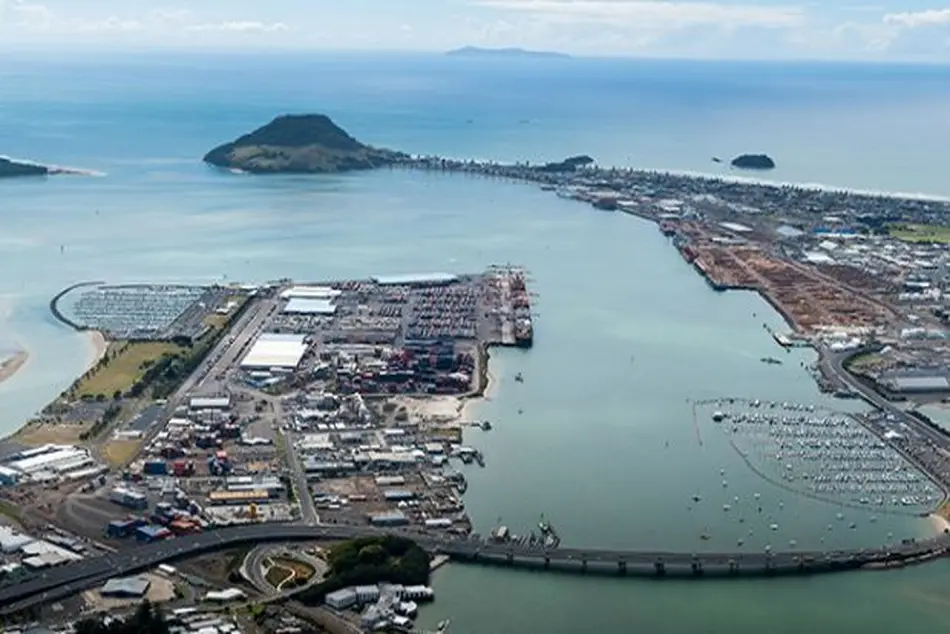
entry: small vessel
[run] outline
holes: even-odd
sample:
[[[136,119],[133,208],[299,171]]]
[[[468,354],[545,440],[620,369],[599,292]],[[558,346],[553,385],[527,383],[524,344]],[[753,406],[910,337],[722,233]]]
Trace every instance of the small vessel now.
[[[441,621],[437,624],[437,632],[445,632],[448,628],[451,622],[450,618],[445,620]]]
[[[481,426],[482,430],[486,431],[490,431],[492,428],[492,424],[490,421],[486,420],[481,422],[480,426]]]
[[[514,379],[516,382],[523,383],[524,381],[523,375],[520,371],[515,375]]]
[[[759,360],[763,363],[773,365],[780,365],[783,363],[782,360],[772,357],[764,357]]]
[[[709,534],[705,532],[700,535],[700,539],[704,541],[708,541],[711,538]]]

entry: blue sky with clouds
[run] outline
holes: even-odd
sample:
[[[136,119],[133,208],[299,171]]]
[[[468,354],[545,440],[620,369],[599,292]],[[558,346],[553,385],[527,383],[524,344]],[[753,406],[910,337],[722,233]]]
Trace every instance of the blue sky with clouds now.
[[[273,48],[387,50],[444,50],[464,45],[509,46],[563,51],[576,54],[707,58],[876,59],[950,61],[950,0],[943,6],[934,0],[565,0],[0,0],[0,49],[44,47],[57,49],[158,47],[230,49],[241,48]]]

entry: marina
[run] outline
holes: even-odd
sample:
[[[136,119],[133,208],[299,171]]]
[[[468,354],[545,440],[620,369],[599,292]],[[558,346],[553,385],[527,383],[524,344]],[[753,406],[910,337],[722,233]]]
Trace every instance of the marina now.
[[[728,435],[730,444],[748,465],[763,478],[793,493],[811,497],[845,507],[872,508],[878,513],[920,516],[934,512],[945,500],[945,491],[906,457],[902,450],[888,443],[903,436],[895,429],[883,428],[878,434],[870,430],[859,414],[834,412],[810,405],[729,398],[695,403],[699,419],[709,421],[720,433]],[[762,513],[762,506],[757,504],[757,512]]]

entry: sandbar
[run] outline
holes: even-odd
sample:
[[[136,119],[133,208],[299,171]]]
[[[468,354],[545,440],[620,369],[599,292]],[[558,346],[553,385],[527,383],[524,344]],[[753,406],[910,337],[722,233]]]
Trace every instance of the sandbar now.
[[[12,377],[16,372],[22,368],[29,358],[29,353],[24,350],[20,350],[5,358],[0,358],[0,383]]]

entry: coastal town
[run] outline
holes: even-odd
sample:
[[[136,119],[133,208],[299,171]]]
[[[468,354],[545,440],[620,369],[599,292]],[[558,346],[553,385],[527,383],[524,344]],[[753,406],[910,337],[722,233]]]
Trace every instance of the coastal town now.
[[[597,167],[588,156],[535,167],[408,156],[391,167],[472,174],[528,182],[553,195],[589,204],[592,213],[625,213],[651,222],[712,289],[757,291],[784,317],[788,329],[771,332],[778,352],[762,363],[782,364],[782,350],[809,346],[819,353],[811,370],[822,389],[845,399],[862,398],[875,407],[870,414],[845,415],[804,405],[726,398],[694,404],[694,416],[723,433],[752,471],[790,492],[836,504],[847,528],[846,508],[874,508],[876,513],[934,517],[936,537],[858,553],[806,553],[791,539],[786,548],[745,554],[742,539],[723,562],[684,553],[681,561],[651,553],[575,551],[562,546],[556,527],[542,516],[536,527],[497,526],[480,535],[465,509],[466,468],[490,467],[492,457],[468,444],[472,434],[490,434],[496,422],[477,419],[470,407],[491,388],[490,349],[499,346],[530,350],[539,300],[530,290],[531,273],[512,264],[492,265],[482,272],[375,276],[367,279],[216,285],[78,283],[53,298],[50,308],[57,320],[92,337],[98,356],[85,374],[1,447],[0,502],[7,525],[0,527],[0,614],[9,624],[132,609],[144,599],[166,606],[181,632],[411,631],[420,603],[435,600],[428,573],[454,557],[587,571],[595,566],[623,574],[738,574],[741,567],[769,574],[905,565],[947,553],[950,435],[916,407],[950,399],[948,308],[944,308],[950,235],[938,222],[950,203]],[[0,380],[10,377],[29,357],[21,350],[0,363]],[[369,557],[378,578],[358,574],[360,557]],[[416,547],[421,554],[410,572],[394,565],[408,559]],[[721,510],[743,520],[729,503]]]

